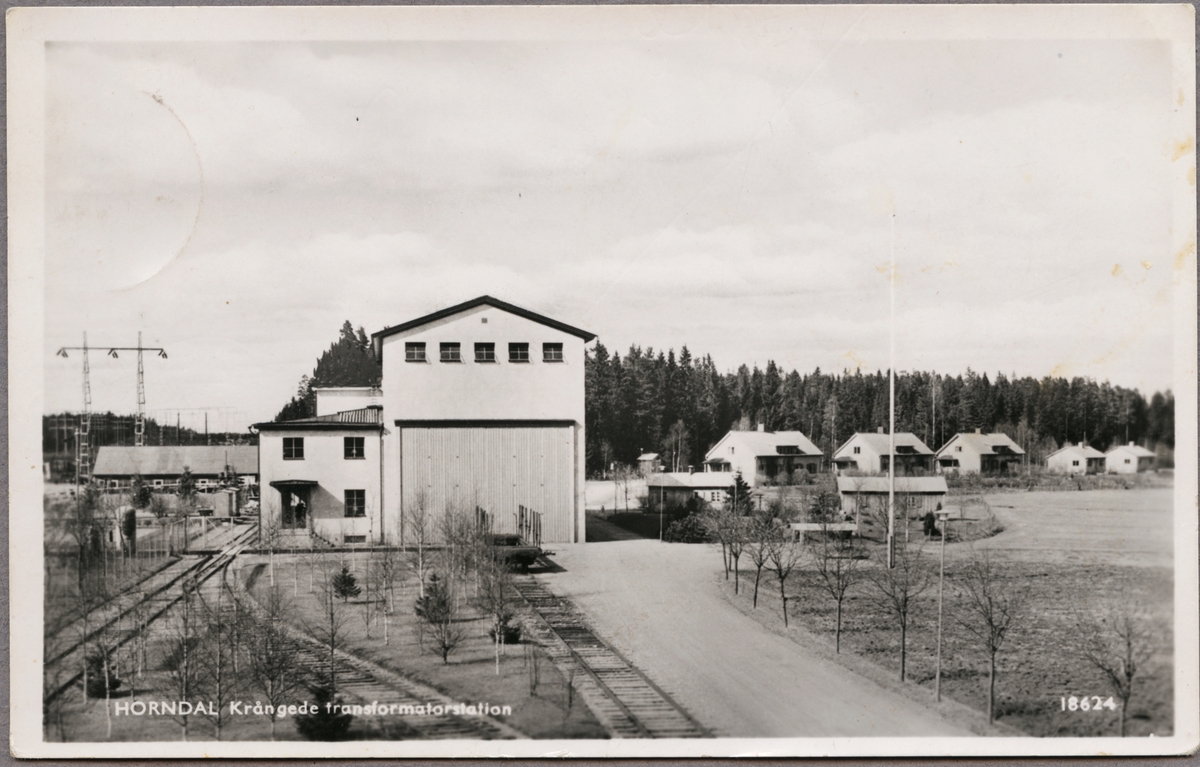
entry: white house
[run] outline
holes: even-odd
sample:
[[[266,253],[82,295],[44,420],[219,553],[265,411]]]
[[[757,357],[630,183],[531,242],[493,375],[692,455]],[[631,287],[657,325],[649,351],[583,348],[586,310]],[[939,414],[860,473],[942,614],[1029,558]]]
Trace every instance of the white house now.
[[[977,428],[974,433],[959,433],[954,436],[937,452],[936,458],[937,470],[942,473],[1001,473],[1010,471],[1019,466],[1026,452],[1007,435],[1002,433],[984,434]]]
[[[1077,445],[1067,445],[1052,453],[1047,458],[1047,467],[1053,471],[1074,474],[1089,474],[1102,473],[1105,468],[1105,455],[1092,447],[1086,446],[1081,442]]]
[[[263,483],[276,489],[273,498],[264,492],[264,520],[272,502],[281,521],[292,508],[292,526],[301,524],[295,515],[296,498],[308,498],[303,507],[309,529],[334,543],[383,542],[407,545],[423,518],[427,535],[438,538],[440,521],[447,510],[488,513],[494,533],[517,533],[536,518],[543,542],[584,542],[584,345],[595,335],[486,295],[374,333],[372,339],[383,368],[379,389],[350,387],[317,391],[317,417],[284,423],[258,424]],[[364,455],[357,457],[360,438]]]
[[[797,478],[805,473],[817,473],[822,469],[823,453],[800,431],[769,432],[760,424],[757,431],[730,431],[707,452],[704,464],[706,473],[716,472],[741,473],[745,481],[752,487],[768,484],[793,484]]]
[[[855,471],[867,474],[887,473],[889,466],[889,437],[881,428],[875,433],[856,433],[834,452],[833,463],[838,472]],[[912,433],[895,433],[894,438],[897,475],[931,472],[934,452]]]
[[[1105,465],[1107,473],[1137,473],[1155,469],[1156,456],[1154,452],[1130,442],[1126,445],[1121,445],[1111,449],[1105,454]]]
[[[648,475],[646,480],[648,500],[652,509],[658,509],[662,504],[668,508],[684,506],[693,496],[705,504],[721,504],[730,498],[735,481],[735,474],[731,472],[659,472]]]

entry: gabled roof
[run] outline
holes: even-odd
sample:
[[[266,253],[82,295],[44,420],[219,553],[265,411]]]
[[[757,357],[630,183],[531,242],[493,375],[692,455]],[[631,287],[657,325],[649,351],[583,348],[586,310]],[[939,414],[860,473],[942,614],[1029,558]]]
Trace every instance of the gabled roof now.
[[[653,461],[659,459],[659,453],[643,453],[637,459],[639,462],[644,461]]]
[[[98,449],[93,474],[99,477],[117,477],[138,474],[145,476],[168,476],[181,475],[187,466],[193,475],[220,475],[228,464],[239,474],[258,474],[258,447],[253,445],[216,446],[103,446]]]
[[[715,444],[706,454],[706,462],[717,457],[718,448],[733,441],[736,446],[741,446],[757,457],[770,456],[797,455],[804,457],[815,457],[823,455],[822,451],[802,433],[798,431],[781,431],[777,432],[755,431],[730,431]],[[779,446],[797,447],[800,452],[779,452]]]
[[[895,477],[895,492],[900,493],[920,493],[943,494],[947,493],[947,485],[944,477],[939,476],[927,477],[905,477]],[[837,477],[837,485],[839,493],[889,493],[888,477],[843,477]]]
[[[279,422],[266,422],[253,425],[261,431],[307,429],[330,429],[335,430],[359,428],[369,428],[376,429],[382,426],[382,408],[378,406],[368,406],[368,407],[319,416]]]
[[[839,455],[853,442],[858,441],[868,446],[879,455],[887,455],[889,448],[889,435],[885,433],[860,432],[855,434],[835,451],[835,457]],[[912,433],[896,432],[894,444],[898,448],[902,446],[913,448],[917,454],[931,455],[935,453]]]
[[[646,478],[647,488],[652,487],[702,489],[721,489],[733,487],[735,474],[731,472],[664,472],[652,474]]]
[[[993,455],[1001,453],[995,448],[1003,446],[1010,452],[1017,455],[1024,455],[1025,451],[1007,435],[1002,433],[993,433],[985,434],[970,432],[965,432],[957,434],[938,451],[939,457],[953,445],[958,444],[968,446],[979,455]]]
[[[1127,452],[1136,457],[1157,457],[1156,453],[1138,445],[1131,444],[1125,445],[1118,445],[1109,450],[1106,455],[1111,455],[1118,451],[1122,451]]]
[[[595,338],[595,334],[574,327],[542,315],[508,303],[487,295],[483,295],[476,298],[385,329],[372,334],[373,342],[377,344],[385,337],[412,329],[483,305],[487,305],[581,338],[586,342]]]
[[[1047,460],[1061,453],[1071,452],[1089,459],[1104,458],[1104,454],[1090,446],[1081,447],[1076,444],[1070,444],[1063,447],[1047,456]]]

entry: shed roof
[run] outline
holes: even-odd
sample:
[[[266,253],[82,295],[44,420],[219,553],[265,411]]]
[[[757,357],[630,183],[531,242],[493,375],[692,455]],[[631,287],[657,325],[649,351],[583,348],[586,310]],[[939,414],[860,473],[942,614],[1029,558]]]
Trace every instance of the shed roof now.
[[[372,334],[372,339],[377,345],[385,337],[427,324],[483,305],[487,305],[576,336],[587,342],[595,338],[595,334],[566,324],[545,316],[486,295],[470,300],[385,329]]]
[[[639,462],[644,461],[651,461],[656,460],[660,457],[658,453],[643,453],[637,459]]]
[[[718,457],[716,453],[722,445],[733,442],[738,446],[742,446],[756,457],[784,455],[821,456],[823,452],[800,431],[780,431],[776,432],[760,431],[730,431],[710,449],[706,455],[706,462]],[[800,453],[780,452],[780,446],[790,446],[798,448]]]
[[[367,407],[320,416],[277,422],[267,422],[254,425],[261,431],[307,429],[333,429],[378,428],[382,427],[382,408],[378,406]]]
[[[842,453],[852,442],[858,441],[868,446],[878,454],[887,455],[889,447],[889,435],[885,433],[860,432],[854,435],[835,452],[835,456]],[[931,455],[935,453],[924,442],[911,433],[897,432],[894,436],[894,443],[896,448],[905,447],[911,447],[916,454]]]
[[[965,432],[957,434],[938,451],[939,456],[956,443],[968,446],[977,453],[981,455],[994,455],[1006,452],[997,448],[1006,448],[1008,452],[1018,455],[1024,455],[1025,451],[1006,434],[1002,433],[991,433],[985,434],[973,432]]]
[[[734,485],[734,474],[730,472],[664,472],[650,475],[646,480],[647,487],[653,487],[701,489],[726,489]]]
[[[945,494],[947,490],[947,485],[944,477],[939,476],[927,477],[904,477],[895,477],[895,491],[899,493],[920,494]],[[837,485],[839,493],[889,493],[888,477],[842,477],[837,478]]]
[[[93,474],[99,477],[119,477],[140,474],[144,476],[181,475],[186,466],[195,475],[217,475],[223,472],[227,463],[239,474],[258,474],[258,446],[236,445],[238,446],[103,446],[98,449]]]

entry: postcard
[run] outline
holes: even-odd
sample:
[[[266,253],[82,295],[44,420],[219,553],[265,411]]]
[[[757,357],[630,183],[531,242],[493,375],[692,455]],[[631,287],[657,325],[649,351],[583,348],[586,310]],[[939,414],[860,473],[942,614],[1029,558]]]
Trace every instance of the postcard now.
[[[19,757],[981,756],[1191,753],[1200,743],[1197,553],[1195,63],[1192,5],[515,6],[10,8],[8,15],[11,750]]]

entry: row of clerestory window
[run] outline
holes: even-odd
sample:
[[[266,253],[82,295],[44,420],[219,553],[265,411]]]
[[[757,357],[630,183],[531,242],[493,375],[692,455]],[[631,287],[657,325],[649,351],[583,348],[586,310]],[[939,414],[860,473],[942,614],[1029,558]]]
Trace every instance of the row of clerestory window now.
[[[462,345],[458,342],[440,342],[439,347],[439,358],[441,362],[456,363],[463,362]],[[530,344],[525,342],[513,342],[508,344],[508,361],[512,363],[531,363]],[[491,342],[474,343],[474,361],[478,363],[494,363],[498,361],[496,354],[496,344]],[[405,362],[428,362],[425,342],[405,342]],[[548,363],[564,363],[563,343],[542,343],[542,361]]]

